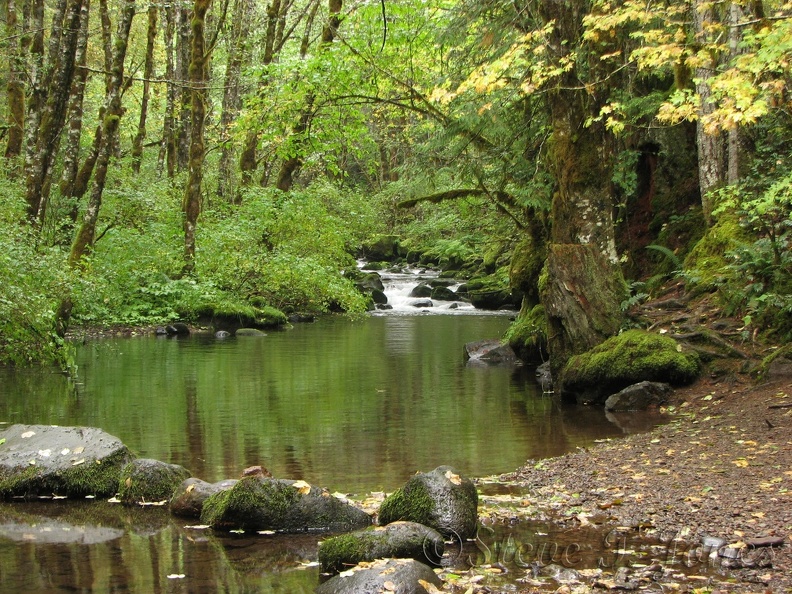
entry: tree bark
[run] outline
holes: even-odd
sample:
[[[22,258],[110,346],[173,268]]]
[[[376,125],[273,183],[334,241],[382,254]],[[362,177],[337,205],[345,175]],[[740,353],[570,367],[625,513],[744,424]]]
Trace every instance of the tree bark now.
[[[8,47],[9,70],[7,84],[7,98],[9,117],[9,123],[8,138],[4,155],[6,159],[14,159],[21,154],[24,138],[25,96],[23,78],[24,72],[21,55],[24,48],[23,41],[16,41],[20,33],[18,13],[16,0],[6,0],[6,25],[5,29]],[[24,36],[19,39],[25,40]]]
[[[43,223],[48,202],[49,189],[53,166],[66,116],[66,112],[74,70],[80,27],[82,0],[63,0],[58,4],[52,23],[47,61],[34,90],[38,100],[31,104],[42,111],[33,118],[37,123],[35,130],[30,130],[28,152],[25,170],[28,213],[30,220],[39,226]]]
[[[176,172],[176,141],[175,118],[175,106],[177,93],[175,77],[175,59],[174,36],[176,19],[175,14],[175,9],[172,3],[168,3],[165,7],[165,20],[164,37],[166,60],[166,103],[163,123],[162,142],[158,159],[158,168],[159,174],[166,166],[168,178],[173,178]]]
[[[551,139],[548,155],[556,183],[551,207],[552,225],[546,270],[547,274],[540,293],[541,302],[545,306],[551,367],[557,382],[561,381],[561,371],[571,355],[588,350],[618,332],[623,318],[620,305],[624,297],[624,283],[616,254],[613,212],[615,206],[611,181],[612,143],[602,123],[586,121],[599,114],[601,103],[608,95],[608,88],[588,91],[574,70],[568,70],[549,95]],[[582,20],[589,9],[589,2],[578,0],[574,2],[543,2],[539,9],[544,21],[554,25],[549,44],[550,52],[558,58],[567,57],[569,52],[582,46]],[[592,62],[578,65],[582,76],[596,80],[599,65],[595,57]]]
[[[148,9],[148,21],[146,55],[145,59],[143,87],[141,100],[140,113],[137,133],[133,140],[132,153],[132,166],[135,173],[140,173],[143,145],[146,135],[146,128],[147,114],[150,92],[150,80],[153,74],[154,62],[154,49],[157,31],[158,9],[155,4],[151,4]]]
[[[233,166],[234,148],[230,136],[231,126],[238,115],[241,107],[241,84],[240,77],[243,66],[249,59],[249,45],[247,41],[250,34],[250,24],[253,8],[253,0],[236,0],[233,13],[231,31],[231,38],[225,80],[220,123],[221,145],[221,153],[218,166],[218,185],[217,194],[222,199],[233,201],[235,195]]]
[[[695,86],[699,101],[697,124],[697,136],[699,183],[703,215],[707,226],[712,223],[713,200],[712,191],[722,185],[725,179],[724,163],[725,159],[725,152],[723,138],[717,134],[707,131],[705,124],[706,117],[714,112],[715,106],[711,100],[711,88],[708,80],[715,74],[716,65],[712,57],[709,63],[695,69]],[[714,14],[710,2],[703,0],[696,0],[692,6],[694,34],[698,43],[707,44],[713,42],[708,27],[714,22]]]
[[[206,70],[208,57],[205,46],[205,27],[206,15],[212,0],[195,0],[191,24],[192,31],[191,60],[189,67],[191,91],[191,132],[189,154],[189,174],[182,205],[183,213],[184,243],[184,263],[183,274],[192,275],[195,269],[195,233],[201,205],[201,188],[203,177],[203,166],[205,153],[204,144],[204,123],[206,115],[206,101],[207,97],[206,80]]]
[[[190,132],[192,94],[188,85],[190,81],[191,45],[190,36],[191,32],[190,13],[186,7],[177,4],[175,26],[176,77],[179,82],[176,104],[180,107],[176,121],[176,165],[179,172],[188,168],[189,162],[191,131]]]

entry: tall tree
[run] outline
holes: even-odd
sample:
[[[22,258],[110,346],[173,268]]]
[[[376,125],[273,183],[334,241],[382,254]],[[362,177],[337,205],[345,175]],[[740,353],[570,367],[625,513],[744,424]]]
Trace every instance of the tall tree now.
[[[158,6],[152,3],[147,10],[148,19],[146,53],[145,58],[142,93],[138,126],[137,132],[133,140],[132,153],[132,165],[135,172],[139,174],[143,150],[143,145],[146,135],[146,128],[151,81],[154,69],[154,50],[157,32],[158,10]]]
[[[19,18],[17,0],[6,0],[6,23],[5,28],[9,70],[7,84],[7,99],[9,115],[9,128],[5,154],[6,159],[13,159],[21,154],[24,139],[25,99],[23,77],[22,54],[29,39],[28,35],[20,35]]]
[[[207,86],[206,78],[209,55],[206,48],[205,37],[206,16],[212,0],[195,0],[191,23],[191,59],[189,68],[191,95],[191,117],[188,178],[182,202],[184,239],[184,274],[191,275],[195,268],[196,240],[195,236],[197,223],[201,208],[201,195],[205,152],[204,131],[206,114]]]

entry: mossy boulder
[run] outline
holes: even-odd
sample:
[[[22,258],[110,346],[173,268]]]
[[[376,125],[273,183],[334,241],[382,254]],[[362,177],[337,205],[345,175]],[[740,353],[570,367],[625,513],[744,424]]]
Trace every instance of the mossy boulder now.
[[[441,301],[458,301],[459,299],[455,292],[448,287],[438,286],[431,289],[430,298],[434,300]]]
[[[365,258],[371,261],[385,261],[389,262],[399,257],[399,240],[398,236],[392,235],[378,235],[362,245],[362,251]]]
[[[416,474],[407,483],[384,500],[379,511],[379,524],[384,525],[398,521],[411,521],[433,528],[444,536],[465,539],[475,535],[477,528],[477,514],[478,498],[475,486],[470,480],[461,476],[450,466],[441,466],[429,472]]]
[[[643,381],[664,382],[674,385],[687,385],[697,378],[701,370],[701,364],[697,354],[684,348],[671,338],[655,333],[634,329],[609,339],[585,353],[571,357],[562,371],[561,384],[562,393],[565,397],[574,398],[579,402],[603,403],[607,397],[629,386]]]
[[[388,592],[393,592],[397,594],[427,594],[438,591],[442,587],[443,583],[430,567],[412,559],[381,559],[376,561],[359,565],[332,578],[322,584],[315,590],[315,594],[362,594]]]
[[[90,495],[100,497],[111,496],[116,493],[122,467],[134,458],[127,447],[117,438],[97,428],[85,427],[60,427],[44,425],[28,425],[16,424],[0,433],[0,499],[16,496],[30,497],[60,495],[71,497],[83,497]]]
[[[712,226],[696,244],[684,260],[684,267],[688,272],[691,287],[700,292],[714,290],[723,283],[728,273],[727,266],[726,254],[740,245],[751,241],[745,229],[742,228],[736,216],[724,215]]]
[[[235,331],[235,336],[242,337],[265,337],[267,334],[261,330],[254,328],[240,328]]]
[[[465,285],[467,297],[476,308],[488,310],[496,310],[506,308],[516,308],[520,303],[520,298],[513,293],[509,285],[508,275],[502,271],[491,275],[470,279]]]
[[[431,296],[432,292],[432,287],[424,283],[420,283],[411,290],[408,296],[411,298],[427,298]]]
[[[200,323],[219,329],[231,331],[241,327],[264,328],[275,328],[288,323],[286,314],[274,307],[265,304],[241,303],[222,300],[217,302],[200,304],[193,313],[198,319]]]
[[[190,471],[179,465],[171,464],[152,459],[136,459],[127,464],[122,470],[118,485],[118,497],[124,504],[133,504],[149,502],[169,501],[180,484],[190,476]]]
[[[371,525],[371,517],[361,510],[334,497],[325,489],[310,485],[304,481],[298,481],[254,476],[241,479],[229,489],[215,493],[204,502],[201,515],[202,522],[218,529],[273,530],[291,533],[310,531],[349,531]]]
[[[319,561],[324,572],[335,573],[343,571],[364,561],[372,561],[382,558],[410,558],[431,565],[439,565],[444,551],[444,543],[442,535],[432,528],[412,522],[395,522],[384,526],[371,528],[333,537],[320,543],[318,554]]]
[[[194,478],[188,478],[181,483],[176,489],[170,501],[170,509],[172,514],[183,517],[196,518],[200,518],[204,503],[211,496],[221,491],[230,489],[239,481],[236,479],[228,479],[214,483],[209,483],[200,479]]]

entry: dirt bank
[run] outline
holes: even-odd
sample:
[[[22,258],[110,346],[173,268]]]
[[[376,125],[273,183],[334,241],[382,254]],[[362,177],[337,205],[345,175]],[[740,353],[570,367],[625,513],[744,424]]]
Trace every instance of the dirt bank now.
[[[500,477],[503,481],[526,488],[535,505],[551,509],[562,523],[609,523],[666,539],[671,538],[699,548],[705,537],[718,537],[732,548],[732,560],[721,558],[718,574],[704,583],[685,580],[663,586],[662,591],[792,592],[792,393],[792,377],[756,385],[739,377],[726,382],[703,380],[689,388],[676,391],[669,423],[651,432],[610,441],[557,458],[529,462],[514,473]],[[582,591],[618,586],[614,581],[592,580]],[[636,583],[651,586],[651,579]]]

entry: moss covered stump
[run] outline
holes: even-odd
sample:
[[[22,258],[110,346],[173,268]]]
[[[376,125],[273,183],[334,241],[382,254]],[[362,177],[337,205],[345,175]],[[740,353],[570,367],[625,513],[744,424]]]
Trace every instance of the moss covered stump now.
[[[570,358],[563,370],[561,380],[562,394],[581,403],[603,403],[607,397],[629,386],[643,381],[664,382],[673,385],[687,385],[697,378],[701,370],[700,360],[695,352],[686,350],[671,338],[645,331],[636,329],[627,331],[608,340],[588,351]]]
[[[60,427],[44,425],[26,425],[16,424],[0,433],[0,499],[17,496],[30,497],[59,495],[70,497],[84,497],[90,495],[102,497],[115,495],[117,489],[121,470],[133,457],[125,445],[117,438],[99,429],[90,427]]]
[[[201,519],[203,523],[219,529],[270,530],[292,533],[311,531],[350,531],[371,525],[371,517],[363,511],[332,496],[328,491],[305,482],[256,476],[251,476],[240,480],[230,488],[211,495],[203,504]]]
[[[190,476],[190,472],[182,466],[151,459],[135,459],[122,469],[118,487],[118,498],[125,504],[151,503],[170,500],[181,483]]]
[[[384,500],[379,511],[379,524],[384,525],[398,521],[406,521],[415,522],[435,529],[444,536],[465,539],[476,535],[478,498],[475,486],[469,479],[461,477],[452,467],[441,466],[430,472],[416,474],[407,483]]]
[[[439,565],[444,551],[444,543],[442,535],[432,528],[413,522],[395,522],[385,526],[372,528],[330,538],[320,543],[318,555],[323,571],[333,573],[343,571],[364,561],[372,561],[382,558],[410,558],[431,565]]]

